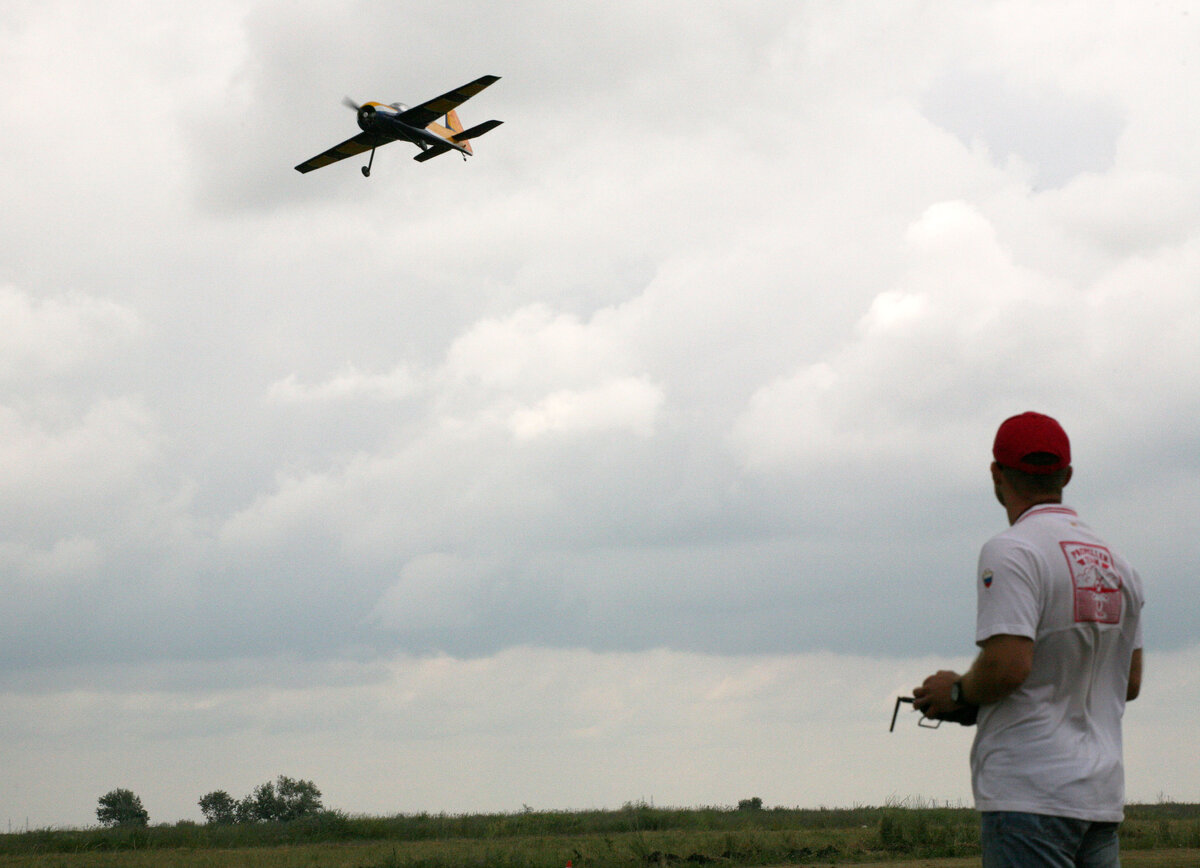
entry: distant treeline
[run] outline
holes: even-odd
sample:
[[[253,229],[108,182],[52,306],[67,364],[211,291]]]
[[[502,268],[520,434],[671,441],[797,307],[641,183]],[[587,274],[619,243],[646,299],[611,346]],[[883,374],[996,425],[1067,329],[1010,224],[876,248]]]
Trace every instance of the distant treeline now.
[[[207,822],[213,825],[223,825],[268,822],[288,822],[320,814],[324,811],[320,790],[310,781],[294,779],[281,775],[276,780],[261,784],[241,800],[235,800],[226,790],[213,791],[201,797],[198,804]],[[96,815],[101,826],[130,829],[149,827],[150,818],[139,796],[128,789],[117,788],[99,797]]]
[[[422,814],[387,817],[351,816],[326,808],[289,820],[200,824],[188,821],[154,826],[32,831],[0,836],[0,856],[154,849],[220,850],[378,842],[392,854],[389,858],[358,863],[370,868],[407,865],[562,865],[570,858],[578,865],[613,866],[712,861],[731,866],[780,863],[815,859],[829,861],[978,855],[978,815],[971,808],[902,803],[841,809],[762,808],[757,800],[742,800],[740,807],[664,808],[637,801],[610,811],[539,811],[527,808],[518,813],[466,815]],[[1127,850],[1200,847],[1200,805],[1169,803],[1128,806],[1121,847]]]

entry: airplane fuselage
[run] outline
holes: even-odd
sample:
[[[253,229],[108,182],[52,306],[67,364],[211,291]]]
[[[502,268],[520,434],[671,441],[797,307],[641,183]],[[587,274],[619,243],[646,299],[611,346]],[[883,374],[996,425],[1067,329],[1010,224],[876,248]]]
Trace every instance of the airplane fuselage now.
[[[463,146],[426,128],[414,126],[397,119],[398,110],[393,107],[367,104],[358,112],[358,124],[363,131],[387,135],[398,140],[407,140],[424,150],[434,145],[447,146],[465,154],[470,153]]]

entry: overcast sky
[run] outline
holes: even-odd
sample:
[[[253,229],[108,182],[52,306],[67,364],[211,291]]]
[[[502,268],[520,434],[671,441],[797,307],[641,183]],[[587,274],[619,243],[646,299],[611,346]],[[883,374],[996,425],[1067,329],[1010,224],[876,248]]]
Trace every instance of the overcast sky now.
[[[1200,7],[1187,2],[349,2],[8,2],[0,15],[0,597],[0,823],[33,827],[94,824],[97,797],[117,786],[138,792],[155,822],[199,817],[198,797],[219,788],[239,797],[279,774],[314,780],[331,808],[374,814],[669,805],[859,805],[914,798],[970,804],[966,729],[886,731],[893,700],[936,668],[966,666],[973,652],[975,563],[980,543],[1006,525],[987,478],[992,434],[1002,418],[1032,408],[1058,416],[1072,437],[1076,472],[1066,500],[1140,568],[1147,586],[1145,692],[1126,714],[1129,797],[1200,801],[1194,734],[1200,684],[1194,575],[1200,543]],[[407,143],[381,148],[366,180],[358,157],[300,176],[292,167],[358,131],[341,97],[416,104],[487,73],[503,77],[460,109],[465,124],[502,119],[466,163],[451,153],[420,165]]]

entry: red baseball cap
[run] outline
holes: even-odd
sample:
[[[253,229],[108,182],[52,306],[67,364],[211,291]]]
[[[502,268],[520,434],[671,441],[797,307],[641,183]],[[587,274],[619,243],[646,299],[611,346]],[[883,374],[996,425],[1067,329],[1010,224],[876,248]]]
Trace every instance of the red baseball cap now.
[[[1026,412],[1006,419],[998,428],[993,447],[993,456],[999,465],[1034,474],[1048,474],[1068,466],[1071,460],[1069,440],[1066,433],[1054,418],[1035,412]],[[1034,463],[1026,460],[1036,455],[1047,460]]]

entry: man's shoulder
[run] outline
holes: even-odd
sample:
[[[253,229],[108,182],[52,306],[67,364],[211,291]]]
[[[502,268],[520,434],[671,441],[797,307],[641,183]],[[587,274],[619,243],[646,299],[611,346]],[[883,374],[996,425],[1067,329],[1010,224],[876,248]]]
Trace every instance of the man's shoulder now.
[[[1036,525],[1028,523],[1015,524],[996,533],[983,544],[985,549],[999,550],[1009,548],[1033,547],[1045,534]]]
[[[1034,507],[1025,513],[1012,525],[998,532],[985,542],[981,550],[981,559],[986,562],[1005,561],[1015,561],[1027,564],[1044,562],[1048,552],[1058,550],[1060,541],[1071,537],[1074,530],[1083,528],[1073,510],[1062,508],[1047,509]],[[1093,537],[1088,530],[1088,539]]]

